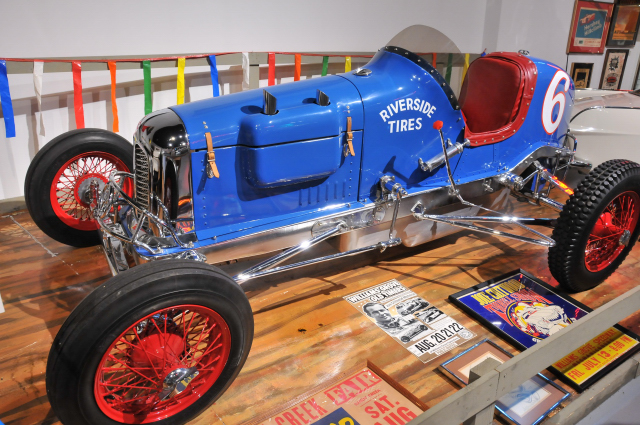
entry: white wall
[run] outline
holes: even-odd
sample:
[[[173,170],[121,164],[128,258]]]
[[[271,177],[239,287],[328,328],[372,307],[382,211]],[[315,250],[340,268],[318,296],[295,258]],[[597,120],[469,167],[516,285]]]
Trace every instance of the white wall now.
[[[237,51],[346,52],[374,52],[407,27],[414,25],[430,26],[449,37],[462,52],[474,53],[527,49],[533,55],[550,60],[564,67],[567,62],[566,45],[574,0],[369,0],[277,1],[227,1],[195,0],[181,3],[165,0],[110,1],[68,0],[62,3],[33,0],[0,0],[1,23],[0,28],[0,57],[37,58],[62,58],[167,55]],[[48,73],[44,74],[42,115],[37,109],[31,74],[10,74],[9,79],[15,115],[17,138],[5,139],[4,124],[0,118],[0,200],[23,195],[23,182],[30,160],[42,146],[56,136],[75,127],[71,72]],[[105,71],[83,71],[83,95],[86,127],[112,128],[109,73]],[[121,135],[130,140],[137,123],[144,114],[144,101],[141,70],[119,70],[117,97]],[[170,106],[176,103],[176,68],[153,68],[153,110]],[[187,102],[212,96],[208,67],[188,67],[186,71]],[[240,91],[242,76],[239,60],[237,65],[219,66],[222,94]],[[570,55],[569,61],[596,62],[592,84],[598,85],[603,55],[578,56]],[[623,81],[623,88],[629,88],[636,69],[640,47],[636,47],[630,56]],[[277,71],[278,84],[293,79],[293,65],[279,65]],[[319,75],[321,66],[305,66],[303,79]],[[459,89],[460,69],[454,69],[452,87]],[[341,63],[332,63],[329,73],[342,72]],[[260,72],[260,86],[266,85],[266,68]],[[38,123],[44,122],[44,135],[38,135]],[[353,59],[353,68],[367,61]]]

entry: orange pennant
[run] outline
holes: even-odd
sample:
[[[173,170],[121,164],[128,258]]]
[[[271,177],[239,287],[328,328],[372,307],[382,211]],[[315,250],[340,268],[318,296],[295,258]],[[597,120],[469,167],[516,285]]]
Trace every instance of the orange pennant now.
[[[110,72],[111,80],[111,101],[112,105],[113,125],[112,132],[119,132],[119,122],[117,106],[116,99],[116,63],[112,61],[108,61],[108,67]]]
[[[299,81],[301,76],[301,55],[299,54],[295,54],[295,60],[294,77],[294,81]]]

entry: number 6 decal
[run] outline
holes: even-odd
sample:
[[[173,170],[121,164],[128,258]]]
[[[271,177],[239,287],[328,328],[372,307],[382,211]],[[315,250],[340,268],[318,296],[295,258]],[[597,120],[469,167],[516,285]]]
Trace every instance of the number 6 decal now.
[[[553,77],[545,95],[542,111],[542,120],[543,126],[547,134],[551,134],[555,132],[559,126],[564,113],[566,102],[566,98],[565,93],[569,90],[570,82],[569,76],[565,72],[558,70]],[[559,111],[556,119],[554,122],[552,114],[557,103],[559,106]],[[562,80],[565,80],[563,91],[556,94],[555,93]]]

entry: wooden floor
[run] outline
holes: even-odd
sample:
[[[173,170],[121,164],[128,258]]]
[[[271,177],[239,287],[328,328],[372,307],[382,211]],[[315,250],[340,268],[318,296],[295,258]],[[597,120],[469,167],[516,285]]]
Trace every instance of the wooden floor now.
[[[489,337],[511,352],[517,352],[450,304],[446,298],[452,293],[520,267],[555,285],[548,269],[546,249],[510,240],[500,240],[490,236],[462,232],[414,249],[394,248],[383,254],[367,254],[332,263],[326,263],[315,269],[301,269],[263,281],[246,283],[246,288],[255,316],[255,339],[248,360],[238,378],[221,398],[191,424],[241,424],[301,394],[365,360],[370,360],[431,407],[459,388],[439,372],[436,366],[450,356],[445,355],[425,365],[342,299],[345,295],[394,278],[437,306],[477,334],[477,339]],[[73,308],[94,288],[111,276],[99,247],[80,249],[64,246],[48,238],[38,229],[25,211],[0,217],[0,294],[6,311],[0,314],[0,420],[6,424],[58,424],[47,400],[44,379],[46,360],[53,337]],[[594,309],[633,287],[640,272],[640,248],[636,247],[616,274],[600,287],[574,297]],[[622,323],[635,332],[640,333],[640,317],[636,314]],[[538,214],[536,208],[518,206],[532,214]]]

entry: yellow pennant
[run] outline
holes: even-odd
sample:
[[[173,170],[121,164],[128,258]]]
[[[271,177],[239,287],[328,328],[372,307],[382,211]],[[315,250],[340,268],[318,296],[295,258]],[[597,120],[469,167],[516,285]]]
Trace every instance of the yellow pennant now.
[[[178,65],[177,88],[177,104],[184,104],[184,98],[185,82],[184,78],[185,60],[183,56],[178,59]]]
[[[352,68],[351,65],[351,58],[352,57],[349,56],[345,57],[345,72],[350,72]]]
[[[462,78],[462,81],[463,83],[468,69],[469,67],[469,56],[471,56],[467,53],[464,57],[464,62]]]

